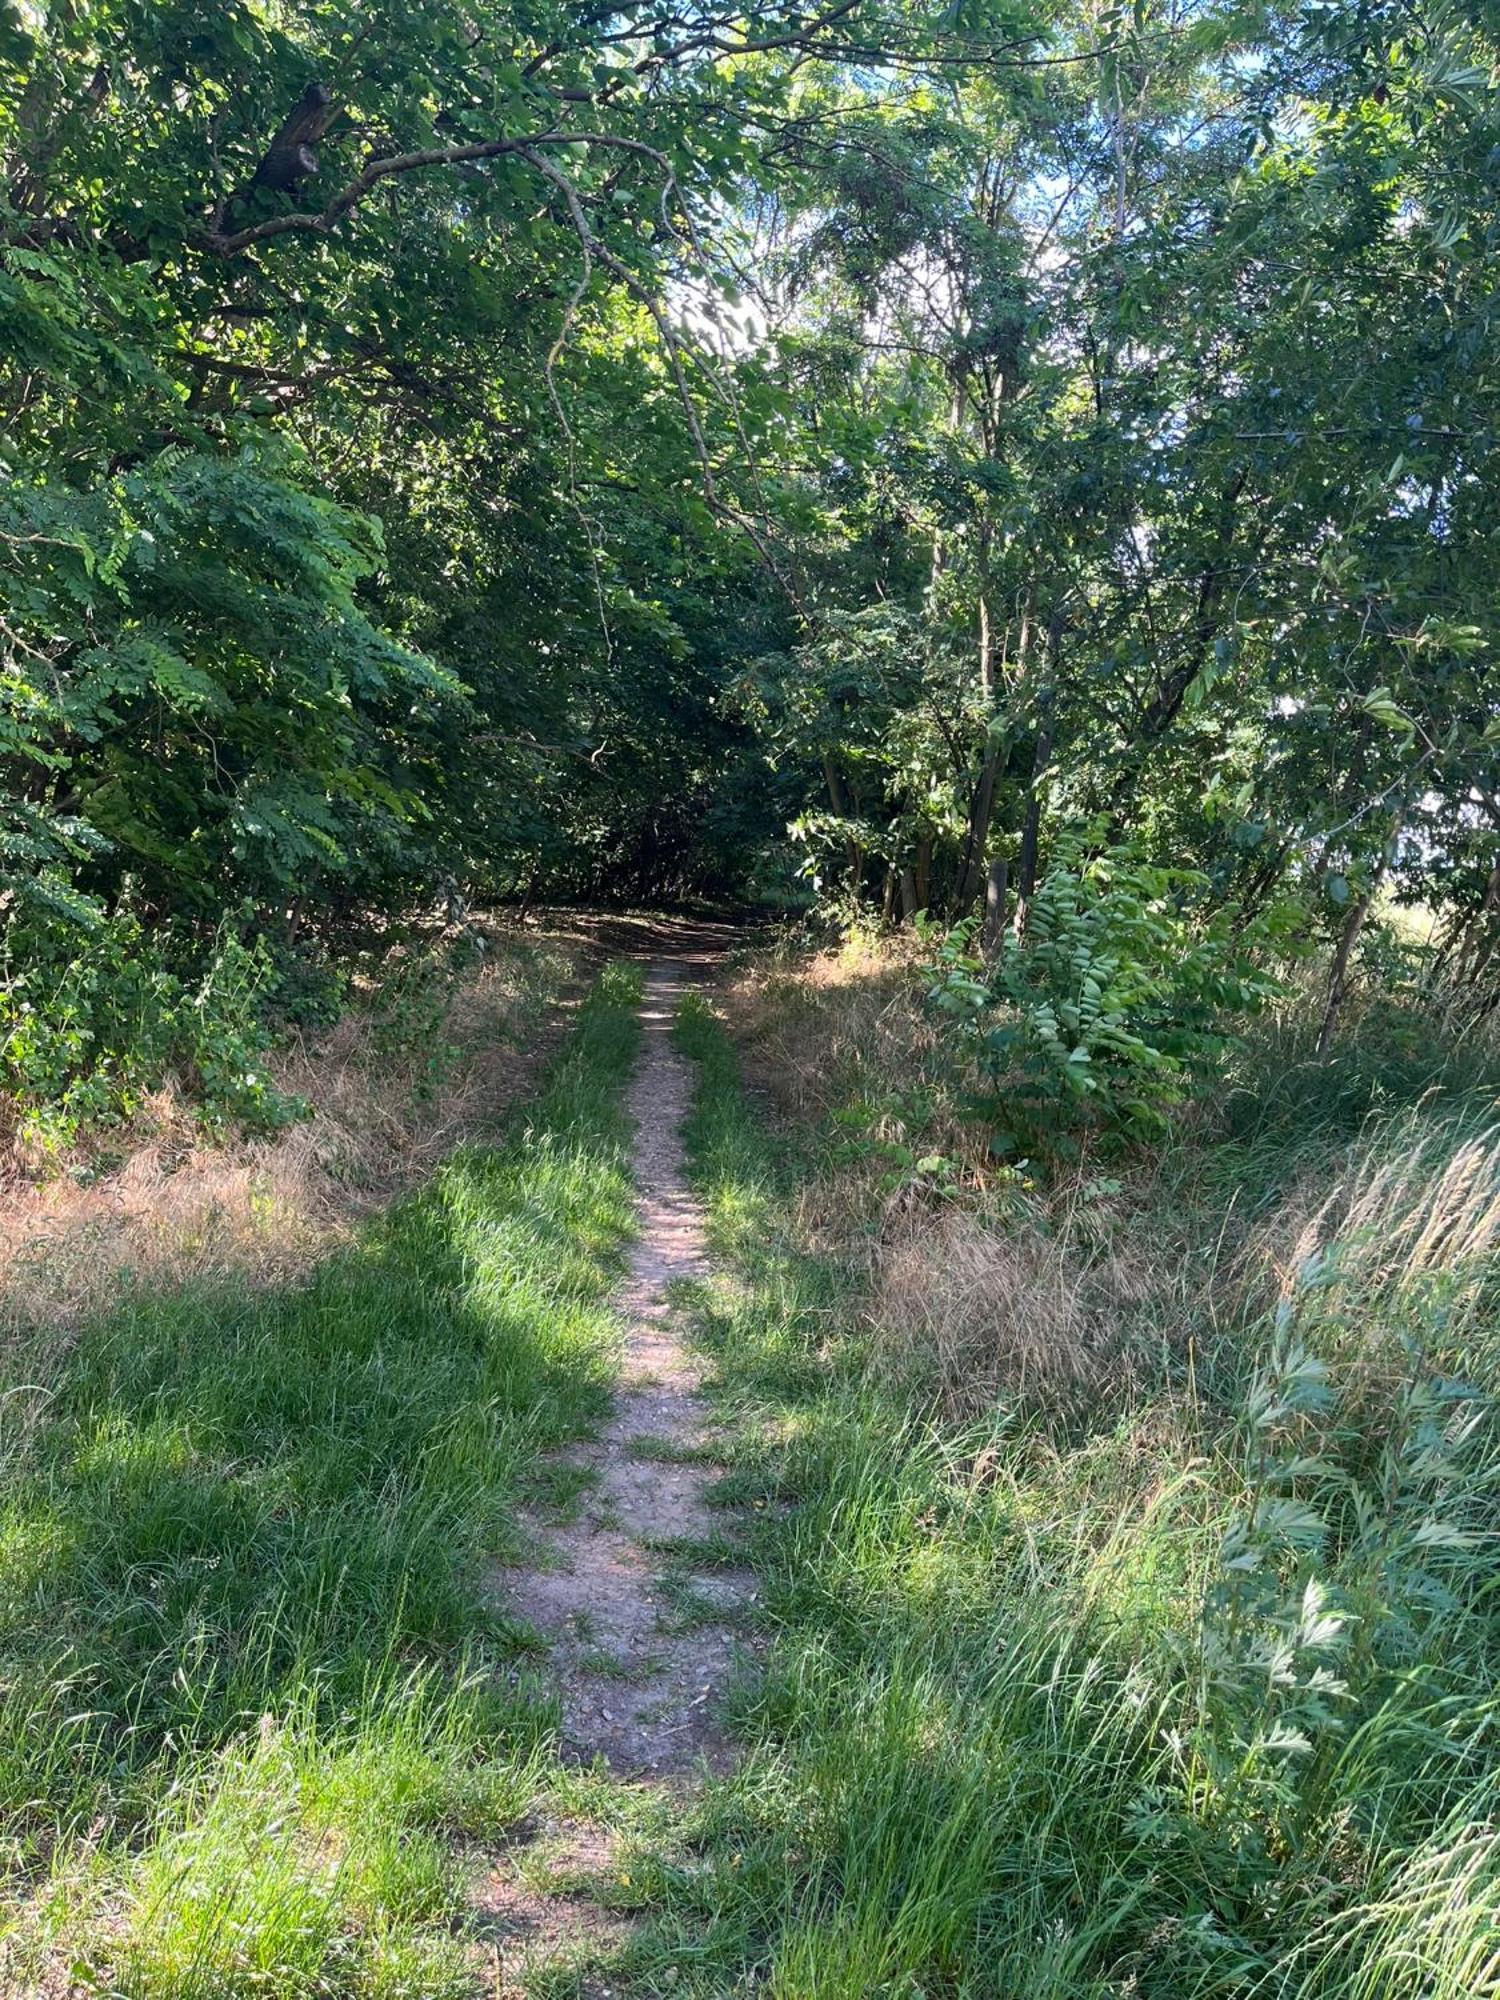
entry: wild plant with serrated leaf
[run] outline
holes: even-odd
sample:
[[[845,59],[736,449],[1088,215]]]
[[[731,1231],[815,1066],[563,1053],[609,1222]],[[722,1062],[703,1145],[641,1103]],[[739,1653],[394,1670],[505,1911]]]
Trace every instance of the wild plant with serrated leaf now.
[[[1283,1327],[1276,1352],[1252,1384],[1244,1412],[1246,1459],[1243,1501],[1228,1522],[1205,1595],[1197,1639],[1194,1724],[1177,1745],[1188,1789],[1213,1815],[1237,1817],[1258,1806],[1283,1807],[1296,1797],[1295,1765],[1341,1725],[1350,1690],[1342,1668],[1349,1641],[1349,1621],[1340,1595],[1327,1578],[1329,1525],[1317,1487],[1326,1469],[1320,1428],[1336,1404],[1328,1368]]]
[[[1195,1071],[1224,1047],[1230,1021],[1255,1009],[1281,989],[1260,951],[1282,922],[1279,909],[1239,924],[1229,909],[1204,914],[1207,879],[1195,871],[1156,865],[1126,846],[1090,851],[1086,835],[1063,845],[1031,901],[1021,939],[1005,945],[988,966],[973,955],[973,924],[960,925],[940,947],[931,999],[936,1009],[953,1019],[969,1060],[988,1087],[985,1103],[996,1129],[997,1150],[1071,1154],[1080,1128],[1141,1138],[1161,1133],[1168,1109],[1186,1093]]]
[[[1483,1451],[1489,1408],[1471,1385],[1436,1370],[1413,1319],[1393,1330],[1400,1373],[1383,1363],[1382,1396],[1373,1402],[1360,1372],[1361,1349],[1343,1341],[1347,1264],[1358,1245],[1337,1241],[1305,1260],[1276,1312],[1273,1354],[1252,1382],[1243,1410],[1243,1497],[1225,1531],[1204,1600],[1195,1664],[1195,1724],[1177,1746],[1191,1791],[1230,1821],[1254,1823],[1275,1848],[1292,1841],[1346,1792],[1336,1773],[1356,1737],[1366,1758],[1377,1741],[1392,1767],[1414,1753],[1426,1770],[1437,1738],[1429,1714],[1443,1702],[1444,1659],[1465,1651],[1476,1635],[1468,1627],[1493,1560],[1479,1526],[1498,1474],[1493,1454]],[[1337,1371],[1320,1353],[1343,1345],[1347,1360]],[[1373,1346],[1385,1331],[1371,1317],[1364,1339]]]

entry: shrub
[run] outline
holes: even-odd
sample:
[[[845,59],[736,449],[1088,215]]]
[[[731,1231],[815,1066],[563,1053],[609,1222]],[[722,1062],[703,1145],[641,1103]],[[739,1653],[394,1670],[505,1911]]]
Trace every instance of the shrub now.
[[[1194,1070],[1221,1051],[1231,1017],[1252,1011],[1281,989],[1277,978],[1256,961],[1257,950],[1280,925],[1280,912],[1235,931],[1232,910],[1199,917],[1208,880],[1192,871],[1156,866],[1119,847],[1085,859],[1077,849],[1063,854],[1041,883],[1028,911],[1024,940],[987,966],[973,954],[973,923],[957,927],[940,948],[932,1002],[954,1021],[967,1054],[987,1086],[983,1106],[995,1122],[997,1151],[1072,1151],[1072,1130],[1084,1124],[1132,1137],[1160,1131],[1168,1108],[1184,1094]]]
[[[414,951],[398,958],[382,978],[377,1005],[371,1016],[375,1052],[388,1063],[403,1061],[412,1071],[412,1090],[419,1102],[434,1098],[452,1072],[460,1054],[450,1034],[448,1016],[456,975],[473,962],[471,951],[461,943]]]
[[[52,1151],[71,1145],[87,1127],[122,1123],[139,1111],[146,1095],[174,1078],[189,1085],[205,1124],[265,1131],[280,1128],[305,1113],[300,1101],[276,1090],[265,1072],[270,1039],[262,1014],[275,978],[264,942],[247,945],[224,923],[193,975],[172,966],[170,933],[148,935],[128,909],[80,925],[75,912],[39,921],[34,907],[0,936],[0,1081],[22,1141]]]

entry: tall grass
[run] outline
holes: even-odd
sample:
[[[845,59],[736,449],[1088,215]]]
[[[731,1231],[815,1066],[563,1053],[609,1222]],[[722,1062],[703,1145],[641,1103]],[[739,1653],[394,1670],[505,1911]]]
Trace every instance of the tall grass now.
[[[1500,1988],[1500,1759],[1495,1755],[1500,1447],[1493,1418],[1500,1140],[1483,1103],[1460,1097],[1364,1129],[1313,1203],[1293,1165],[1231,1259],[1211,1200],[1161,1213],[1155,1255],[1168,1264],[1199,1254],[1221,1285],[1162,1283],[1150,1297],[1198,1316],[1188,1329],[1160,1328],[1162,1351],[1192,1361],[1131,1377],[1090,1424],[1054,1424],[1039,1398],[997,1377],[964,1407],[883,1366],[858,1229],[835,1254],[810,1252],[798,1219],[835,1209],[839,1183],[798,1196],[819,1173],[805,1133],[773,1142],[744,1102],[722,1028],[694,1009],[681,1030],[701,1069],[692,1151],[720,1253],[737,1275],[706,1304],[703,1333],[742,1442],[732,1487],[764,1503],[756,1548],[772,1642],[764,1680],[741,1704],[747,1757],[704,1805],[701,1859],[660,1875],[663,1934],[700,1930],[689,1991],[720,1994],[744,1978],[787,2000],[890,1994],[1060,2000],[1455,1996]],[[1247,1283],[1247,1257],[1281,1275]],[[1133,1209],[1168,1190],[1154,1174]]]
[[[371,1212],[426,1179],[461,1141],[488,1144],[536,1081],[533,1058],[561,1015],[561,996],[583,985],[578,947],[501,933],[477,964],[452,965],[437,957],[387,966],[382,984],[370,981],[333,1025],[306,1033],[289,1029],[267,1064],[273,1092],[308,1105],[309,1115],[269,1136],[206,1131],[191,1100],[173,1086],[149,1094],[129,1127],[95,1128],[65,1157],[50,1155],[29,1175],[11,1155],[0,1170],[0,1343],[65,1341],[74,1327],[109,1310],[123,1269],[156,1286],[211,1282],[286,1284],[352,1237]]]
[[[448,1995],[473,1990],[456,1920],[463,1903],[454,1839],[495,1840],[527,1805],[555,1720],[486,1584],[486,1560],[509,1545],[512,1509],[543,1451],[587,1427],[606,1399],[616,1332],[605,1301],[632,1214],[620,1093],[637,1045],[633,977],[611,971],[591,996],[534,1112],[491,1150],[458,1153],[430,1184],[294,1288],[256,1292],[215,1287],[128,1296],[79,1338],[48,1395],[16,1383],[4,1401],[0,1446],[10,1445],[0,1505],[0,1816],[13,1895],[6,1972],[13,1992],[35,1991],[64,1963],[82,1984],[144,2000],[261,1994]]]
[[[1187,1120],[1175,1162],[1193,1176],[1206,1176],[1205,1192],[1222,1203],[1235,1193],[1240,1211],[1249,1213],[1275,1201],[1297,1174],[1339,1174],[1341,1153],[1363,1133],[1421,1104],[1450,1107],[1500,1102],[1500,1018],[1457,1010],[1439,994],[1375,985],[1362,991],[1325,1059],[1316,1050],[1324,995],[1319,984],[1304,979],[1293,986],[1283,1003],[1252,1022],[1241,1040],[1226,1049],[1224,1066]]]

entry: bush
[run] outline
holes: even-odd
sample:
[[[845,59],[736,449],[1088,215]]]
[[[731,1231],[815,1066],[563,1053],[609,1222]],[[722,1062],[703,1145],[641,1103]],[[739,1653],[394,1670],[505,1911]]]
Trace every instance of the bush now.
[[[941,946],[932,1000],[955,1024],[967,1053],[988,1087],[982,1106],[995,1122],[997,1151],[1071,1152],[1074,1128],[1087,1125],[1127,1136],[1147,1136],[1162,1129],[1167,1109],[1183,1095],[1194,1070],[1222,1051],[1230,1018],[1256,1009],[1281,989],[1277,978],[1257,962],[1257,951],[1281,925],[1280,912],[1235,930],[1232,910],[1202,920],[1197,912],[1209,885],[1199,873],[1149,864],[1127,849],[1111,849],[1085,860],[1077,850],[1064,854],[1043,880],[1029,908],[1024,940],[987,967],[973,953],[974,924],[959,926]]]
[[[372,1013],[373,1047],[387,1063],[401,1062],[412,1071],[412,1092],[419,1102],[435,1097],[451,1074],[460,1055],[449,1028],[449,1012],[456,978],[473,960],[471,949],[461,939],[459,943],[409,951],[383,970],[377,1005]]]
[[[123,1123],[138,1112],[147,1093],[174,1079],[188,1086],[206,1125],[264,1131],[279,1129],[306,1112],[301,1101],[276,1090],[265,1072],[270,1039],[262,1014],[275,977],[264,942],[247,945],[224,924],[193,975],[170,963],[172,938],[163,931],[148,937],[128,909],[81,925],[75,912],[39,920],[35,905],[9,924],[0,940],[0,1082],[22,1141],[52,1152],[71,1145],[87,1127]]]

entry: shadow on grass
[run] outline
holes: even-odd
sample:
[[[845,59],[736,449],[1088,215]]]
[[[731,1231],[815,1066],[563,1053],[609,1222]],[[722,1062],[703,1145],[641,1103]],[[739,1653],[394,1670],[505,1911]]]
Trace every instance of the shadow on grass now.
[[[484,1562],[510,1539],[510,1512],[540,1453],[587,1430],[606,1405],[616,1334],[607,1299],[633,1219],[622,1095],[637,1043],[635,979],[612,970],[589,1000],[536,1108],[494,1150],[464,1153],[301,1285],[280,1291],[132,1293],[76,1343],[0,1506],[0,1820],[27,1903],[25,1950],[105,1957],[132,1996],[264,1990],[385,1990],[386,1969],[418,1952],[422,1992],[446,1992],[442,1942],[423,1938],[456,1894],[437,1830],[495,1837],[526,1805],[555,1721],[549,1702],[515,1673],[518,1654],[484,1589]],[[109,1918],[77,1884],[82,1875],[109,1901]]]

